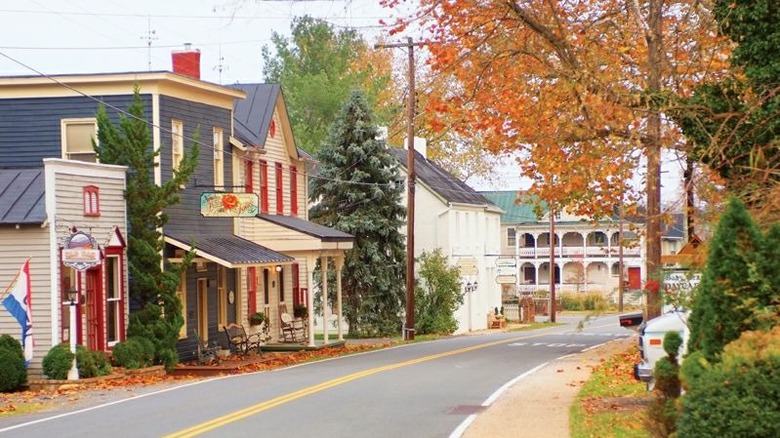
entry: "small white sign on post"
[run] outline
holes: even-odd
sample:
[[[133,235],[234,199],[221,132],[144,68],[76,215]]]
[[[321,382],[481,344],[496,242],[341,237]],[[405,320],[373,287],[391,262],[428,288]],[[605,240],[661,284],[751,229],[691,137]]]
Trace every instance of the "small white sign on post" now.
[[[497,270],[497,275],[502,276],[506,276],[511,275],[513,276],[517,274],[517,271],[516,267],[498,267]]]
[[[516,260],[513,258],[501,257],[496,259],[495,263],[497,267],[515,267],[516,265]]]
[[[515,284],[517,279],[518,278],[514,275],[498,275],[496,278],[496,282],[499,284]]]

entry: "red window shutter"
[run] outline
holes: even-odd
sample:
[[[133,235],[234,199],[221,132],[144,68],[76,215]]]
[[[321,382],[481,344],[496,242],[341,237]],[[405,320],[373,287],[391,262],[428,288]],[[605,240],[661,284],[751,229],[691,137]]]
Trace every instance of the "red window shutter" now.
[[[255,267],[249,267],[247,270],[247,285],[248,313],[249,317],[257,312],[257,273]]]
[[[293,298],[293,302],[294,306],[304,304],[301,298],[300,292],[299,281],[299,263],[292,263],[292,276]]]
[[[282,215],[284,210],[283,197],[283,169],[281,163],[275,163],[276,183],[276,210],[277,214]]]
[[[265,214],[269,213],[268,196],[268,165],[266,161],[262,160],[260,162],[260,186],[261,208],[261,212]]]
[[[245,163],[245,193],[254,193],[253,178],[253,162],[248,160]]]
[[[297,170],[296,166],[290,166],[290,197],[291,205],[290,203],[291,213],[292,216],[298,216],[298,202],[297,195],[298,197],[297,188]]]

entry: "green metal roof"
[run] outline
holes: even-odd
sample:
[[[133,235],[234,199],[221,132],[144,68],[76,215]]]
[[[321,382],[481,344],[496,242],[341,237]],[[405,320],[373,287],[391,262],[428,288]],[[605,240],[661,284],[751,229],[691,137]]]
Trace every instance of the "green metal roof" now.
[[[539,221],[534,210],[535,205],[534,203],[535,197],[519,191],[481,191],[480,193],[494,204],[504,211],[501,218],[501,224],[512,224],[531,223]],[[543,200],[540,205],[542,214],[547,213],[547,204]]]

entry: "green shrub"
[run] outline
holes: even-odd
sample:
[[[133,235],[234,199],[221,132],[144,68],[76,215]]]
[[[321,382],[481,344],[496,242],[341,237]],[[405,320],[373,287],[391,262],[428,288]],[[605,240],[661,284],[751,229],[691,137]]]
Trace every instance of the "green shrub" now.
[[[679,374],[681,382],[681,388],[687,391],[689,390],[696,380],[709,370],[710,365],[705,356],[702,352],[697,351],[686,356],[681,365]]]
[[[677,401],[681,392],[681,385],[679,377],[680,368],[677,357],[683,339],[677,331],[671,331],[664,334],[663,347],[667,355],[656,362],[654,369],[655,391],[654,397],[648,407],[648,414],[646,426],[653,437],[667,437],[675,432],[678,415],[677,408]]]
[[[4,334],[0,336],[0,392],[8,392],[16,390],[27,382],[27,369],[26,371],[24,356],[21,344],[16,339],[9,335]]]
[[[77,346],[76,355],[77,366],[80,378],[91,378],[97,376],[97,368],[94,357],[88,349],[80,345]]]
[[[51,348],[43,359],[42,366],[43,372],[48,378],[58,380],[63,380],[67,378],[69,370],[71,369],[75,355],[70,351],[70,347],[66,344],[58,344]]]
[[[161,361],[165,368],[167,372],[171,372],[179,361],[178,353],[173,349],[165,349],[158,352]]]
[[[146,367],[154,363],[155,357],[155,345],[151,340],[137,336],[132,336],[114,346],[113,353],[113,358],[116,365],[131,369]]]
[[[682,398],[682,410],[677,424],[679,436],[684,437],[775,437],[780,436],[780,325],[769,332],[746,332],[740,338],[724,347],[721,362],[699,369],[694,366],[690,368],[701,374],[694,377],[696,383],[689,386],[686,393]]]
[[[593,292],[587,293],[564,293],[560,295],[561,299],[561,305],[563,310],[574,311],[602,311],[608,309],[608,303],[605,297],[601,293]]]
[[[140,338],[131,337],[115,345],[113,349],[113,360],[116,365],[124,367],[128,369],[142,368],[143,358],[142,347],[139,341],[136,340]]]
[[[105,353],[96,351],[92,351],[80,345],[77,347],[76,358],[80,378],[89,378],[111,374],[111,368]]]
[[[103,376],[111,374],[112,370],[109,358],[107,353],[100,351],[92,351],[91,354],[93,355],[97,369],[97,376]]]
[[[420,273],[415,286],[415,328],[417,334],[451,334],[457,329],[458,323],[453,313],[463,304],[464,300],[459,272],[457,268],[450,265],[447,256],[443,255],[439,248],[431,252],[423,252],[420,258]],[[499,315],[500,310],[497,306],[493,311],[495,315]]]

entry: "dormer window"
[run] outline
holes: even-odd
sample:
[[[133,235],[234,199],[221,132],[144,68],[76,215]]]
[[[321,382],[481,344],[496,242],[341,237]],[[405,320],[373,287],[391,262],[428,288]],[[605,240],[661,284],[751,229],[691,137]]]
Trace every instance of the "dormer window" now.
[[[91,185],[83,187],[83,212],[84,216],[95,217],[100,216],[99,199],[99,187]]]

